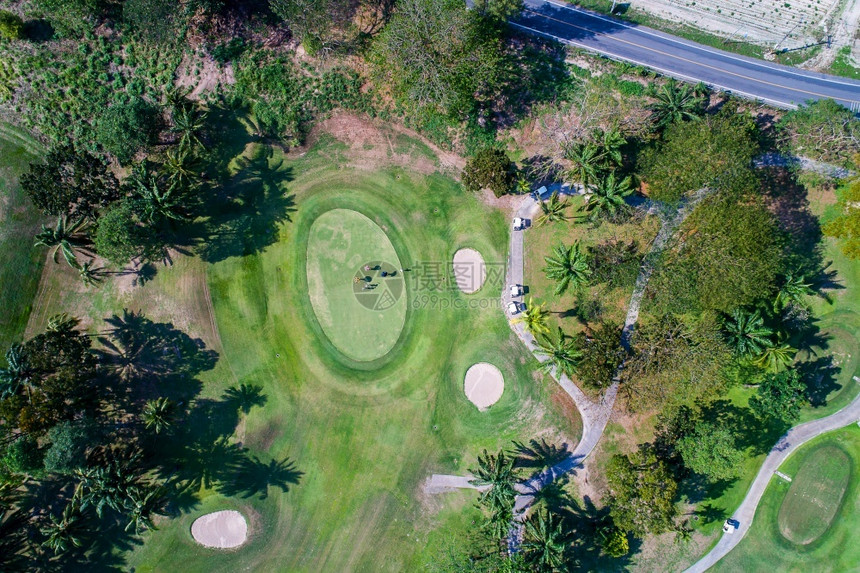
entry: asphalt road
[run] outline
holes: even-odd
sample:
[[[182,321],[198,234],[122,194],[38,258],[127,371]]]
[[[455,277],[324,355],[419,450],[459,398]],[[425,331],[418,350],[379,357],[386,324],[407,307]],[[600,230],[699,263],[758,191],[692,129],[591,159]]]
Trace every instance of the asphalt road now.
[[[562,2],[542,0],[525,0],[525,11],[511,23],[517,28],[554,38],[564,43],[608,56],[648,67],[666,75],[693,82],[701,81],[713,87],[780,107],[792,108],[809,100],[832,98],[856,112],[860,112],[860,81],[812,72],[733,54],[682,39],[638,25],[619,21],[605,16],[582,10]]]
[[[759,502],[775,472],[791,453],[811,439],[824,433],[844,427],[860,420],[860,394],[851,403],[831,416],[811,421],[792,428],[786,435],[782,437],[769,453],[743,501],[732,517],[740,523],[738,529],[732,533],[723,535],[714,548],[701,559],[684,572],[687,573],[703,573],[738,545],[750,528]],[[860,379],[855,376],[854,381],[860,383]]]

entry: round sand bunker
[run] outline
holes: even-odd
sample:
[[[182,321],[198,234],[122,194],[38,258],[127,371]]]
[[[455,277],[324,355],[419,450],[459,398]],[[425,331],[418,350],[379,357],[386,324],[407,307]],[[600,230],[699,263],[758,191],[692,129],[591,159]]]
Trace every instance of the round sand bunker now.
[[[501,371],[495,366],[488,363],[476,363],[468,369],[465,376],[464,389],[467,398],[482,411],[487,409],[498,401],[504,392],[504,381]]]
[[[247,540],[247,522],[242,514],[233,510],[224,510],[201,516],[195,520],[191,527],[192,536],[199,543],[207,547],[226,549],[240,546]]]
[[[474,249],[468,248],[464,248],[457,251],[453,257],[453,262],[454,278],[459,289],[463,292],[469,294],[476,292],[481,288],[486,278],[486,266],[480,253]]]

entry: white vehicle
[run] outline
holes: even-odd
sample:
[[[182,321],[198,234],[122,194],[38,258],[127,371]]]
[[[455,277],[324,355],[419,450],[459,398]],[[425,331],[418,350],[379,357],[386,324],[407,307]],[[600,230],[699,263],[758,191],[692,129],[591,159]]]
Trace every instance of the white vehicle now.
[[[523,295],[524,294],[524,290],[522,286],[520,285],[511,285],[510,288],[510,296],[513,297],[519,297]]]
[[[524,219],[519,217],[515,217],[513,220],[513,230],[521,230],[525,228],[525,221]]]
[[[515,302],[511,302],[508,306],[508,313],[513,316],[514,315],[518,314],[521,310],[521,308],[519,304]]]
[[[740,524],[738,520],[732,519],[727,519],[724,524],[723,529],[724,532],[730,534],[734,533],[735,530],[737,530]]]

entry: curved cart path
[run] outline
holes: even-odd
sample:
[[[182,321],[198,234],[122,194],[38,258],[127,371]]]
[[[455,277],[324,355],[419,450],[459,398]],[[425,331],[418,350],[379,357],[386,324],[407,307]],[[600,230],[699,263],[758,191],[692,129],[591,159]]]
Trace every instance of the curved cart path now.
[[[796,426],[787,432],[771,450],[750,487],[745,498],[732,517],[740,523],[736,531],[730,534],[723,533],[722,537],[713,549],[701,559],[690,567],[685,573],[700,573],[707,570],[739,544],[750,528],[758,505],[774,473],[791,454],[799,447],[810,440],[824,433],[844,427],[860,420],[860,393],[850,404],[832,415]],[[855,376],[854,381],[860,383],[860,378]]]

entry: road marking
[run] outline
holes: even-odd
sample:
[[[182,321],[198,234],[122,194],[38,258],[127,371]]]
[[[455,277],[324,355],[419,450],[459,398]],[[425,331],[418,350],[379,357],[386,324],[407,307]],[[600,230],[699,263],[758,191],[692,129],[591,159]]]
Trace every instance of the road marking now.
[[[655,37],[664,40],[673,42],[683,46],[763,68],[767,70],[793,75],[806,79],[812,78],[818,80],[845,86],[860,88],[857,82],[843,81],[817,72],[803,73],[784,66],[776,67],[757,60],[753,58],[743,58],[724,51],[715,49],[674,36],[640,26],[628,24],[622,20],[613,19],[609,17],[560,2],[552,0],[541,0],[545,3],[553,6],[622,27],[626,28],[634,32]]]
[[[615,41],[671,58],[702,67],[711,69],[718,72],[738,77],[749,81],[756,82],[774,87],[819,97],[837,99],[841,101],[852,103],[852,101],[842,98],[835,98],[829,95],[787,86],[738,73],[729,71],[719,67],[697,61],[643,45],[627,40],[612,37],[608,34],[600,32],[596,32],[589,28],[561,20],[530,9],[523,10],[544,19],[557,22],[566,26],[588,32],[597,36],[603,36]],[[524,28],[531,29],[526,26],[520,26]],[[655,67],[648,64],[644,64],[650,67]],[[596,48],[588,47],[593,50]]]
[[[779,471],[775,471],[774,473],[779,477],[790,483],[791,481],[792,483],[792,478],[785,474]]]
[[[668,76],[695,82],[706,81],[700,78],[691,76],[636,60],[628,56],[623,56],[604,50],[598,50],[591,46],[561,37],[513,22],[508,23],[525,31],[554,39],[562,43],[578,47],[612,58],[629,62],[649,68]],[[793,103],[761,96],[712,82],[708,81],[707,85],[716,89],[741,95],[755,101],[768,102],[779,107],[791,109],[798,109],[797,105]]]

